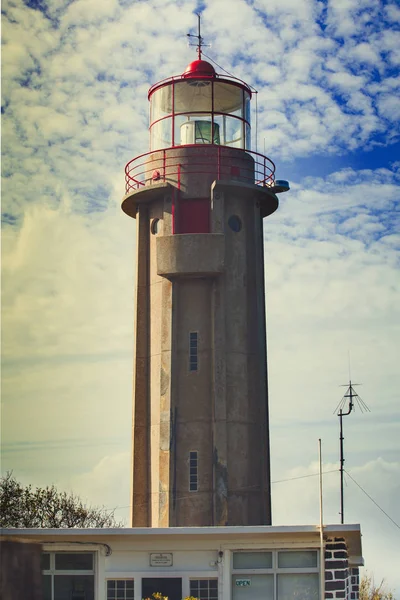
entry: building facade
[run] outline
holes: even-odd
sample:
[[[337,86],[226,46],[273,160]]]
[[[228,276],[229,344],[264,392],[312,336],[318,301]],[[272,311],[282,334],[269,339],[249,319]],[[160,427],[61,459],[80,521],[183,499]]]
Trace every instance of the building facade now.
[[[356,525],[324,526],[322,548],[319,528],[314,526],[272,527],[231,527],[197,528],[81,530],[3,530],[1,541],[17,539],[42,545],[43,600],[143,600],[158,592],[172,600],[178,600],[192,596],[201,600],[291,600],[295,598],[314,600],[320,598],[354,600],[358,597],[358,569],[362,564],[360,527]]]
[[[133,432],[132,525],[153,527],[190,526],[262,525],[271,523],[269,433],[264,281],[263,219],[278,208],[277,193],[288,190],[287,182],[275,180],[275,166],[270,159],[250,150],[250,88],[242,81],[217,74],[209,63],[197,59],[181,75],[156,84],[150,90],[150,153],[134,158],[126,167],[126,193],[122,206],[125,213],[136,219],[137,251]]]

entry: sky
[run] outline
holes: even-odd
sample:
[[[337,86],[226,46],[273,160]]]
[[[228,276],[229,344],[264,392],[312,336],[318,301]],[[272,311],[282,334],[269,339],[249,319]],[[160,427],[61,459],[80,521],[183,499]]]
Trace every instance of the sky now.
[[[197,12],[201,11],[206,56],[257,89],[258,122],[257,141],[253,127],[253,146],[277,163],[277,178],[290,180],[291,191],[281,195],[279,210],[264,221],[273,517],[273,525],[319,523],[318,472],[318,438],[322,444],[325,523],[340,523],[339,424],[335,411],[350,379],[363,386],[355,388],[371,412],[356,411],[344,419],[345,451],[345,522],[361,524],[366,570],[400,595],[400,538],[399,281],[399,237],[400,6],[393,0],[235,0],[183,1],[4,0],[2,28],[2,471],[12,470],[21,482],[73,491],[90,503],[111,508],[129,525],[129,510],[135,256],[135,222],[120,211],[124,188],[124,166],[130,159],[148,150],[148,87],[167,76],[179,75],[196,56],[185,34],[196,33]]]

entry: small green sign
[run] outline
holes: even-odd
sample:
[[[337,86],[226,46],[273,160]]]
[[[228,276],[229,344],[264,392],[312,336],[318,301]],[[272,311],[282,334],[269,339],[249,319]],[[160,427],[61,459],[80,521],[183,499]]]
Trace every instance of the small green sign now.
[[[251,586],[251,579],[236,579],[235,584],[239,587],[244,587]]]

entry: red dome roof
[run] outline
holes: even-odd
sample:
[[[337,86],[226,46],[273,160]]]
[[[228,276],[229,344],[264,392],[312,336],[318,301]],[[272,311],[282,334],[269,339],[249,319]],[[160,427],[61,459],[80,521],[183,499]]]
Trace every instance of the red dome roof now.
[[[212,78],[216,76],[216,73],[214,68],[211,64],[206,61],[200,60],[195,60],[188,65],[183,74],[183,78],[192,78],[203,77]]]

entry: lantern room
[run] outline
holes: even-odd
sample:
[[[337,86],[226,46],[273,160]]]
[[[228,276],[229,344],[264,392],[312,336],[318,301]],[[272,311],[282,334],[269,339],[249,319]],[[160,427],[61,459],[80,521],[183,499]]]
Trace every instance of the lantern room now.
[[[250,111],[251,89],[243,82],[233,77],[222,77],[217,75],[212,65],[204,60],[194,60],[181,76],[159,82],[150,88],[148,97],[150,102],[150,150],[153,151],[180,146],[210,144],[249,150],[251,142],[250,121]]]

